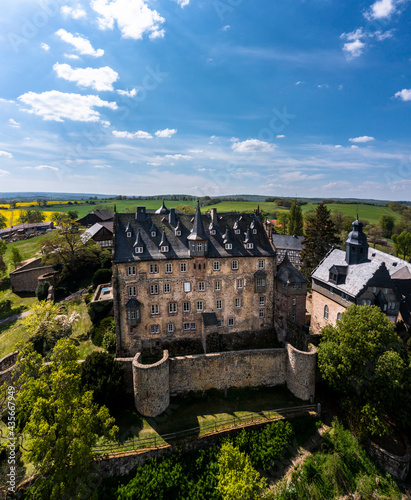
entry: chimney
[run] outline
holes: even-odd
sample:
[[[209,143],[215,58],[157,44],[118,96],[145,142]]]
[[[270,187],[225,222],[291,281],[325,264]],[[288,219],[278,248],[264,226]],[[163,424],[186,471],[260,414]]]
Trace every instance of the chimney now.
[[[212,208],[211,211],[211,219],[214,224],[218,224],[217,210],[216,208]]]
[[[169,214],[168,221],[169,219],[169,224],[175,227],[177,223],[176,213],[175,212],[175,208],[171,208]]]
[[[136,211],[135,218],[136,220],[141,222],[146,220],[146,207],[144,206],[138,206],[137,209],[137,213]]]

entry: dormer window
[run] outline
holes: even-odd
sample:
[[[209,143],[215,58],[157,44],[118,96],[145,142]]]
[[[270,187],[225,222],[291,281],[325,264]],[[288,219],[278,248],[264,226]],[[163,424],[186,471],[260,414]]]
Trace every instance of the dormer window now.
[[[182,233],[181,230],[176,230],[175,233],[176,236],[179,237],[183,234]]]
[[[228,250],[232,250],[232,243],[226,243],[225,245],[225,249]]]
[[[257,233],[257,229],[253,229],[253,234],[256,235]]]
[[[169,251],[169,246],[165,245],[161,246],[161,252],[164,253],[170,252]]]
[[[216,234],[216,230],[214,229],[213,228],[210,232],[211,235],[215,236]]]
[[[136,247],[135,248],[135,253],[138,254],[142,254],[144,250],[142,246],[138,246]]]
[[[331,281],[335,283],[337,283],[338,275],[335,273],[331,271],[330,272],[329,277],[329,281]]]
[[[150,235],[151,235],[152,238],[156,237],[156,233],[157,235],[156,231],[151,231]]]
[[[127,238],[131,238],[132,234],[131,230],[130,232],[129,230],[127,233]]]
[[[197,252],[202,252],[203,250],[203,244],[204,243],[200,242],[198,243],[197,244]]]
[[[247,243],[246,246],[247,249],[252,249],[254,248],[254,244],[252,243]]]
[[[237,235],[241,234],[241,230],[240,229],[236,229],[235,232],[236,236]]]

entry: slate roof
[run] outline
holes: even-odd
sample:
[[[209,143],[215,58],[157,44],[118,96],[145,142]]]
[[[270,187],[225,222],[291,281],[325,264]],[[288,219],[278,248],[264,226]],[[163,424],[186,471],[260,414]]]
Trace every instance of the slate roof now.
[[[285,284],[294,283],[308,283],[308,281],[301,272],[296,269],[289,260],[288,253],[286,252],[285,256],[282,262],[278,265],[276,279],[282,283],[287,283]]]
[[[103,227],[110,231],[112,234],[114,230],[113,228],[114,224],[113,220],[112,221],[104,222],[96,223],[85,231],[83,233],[81,236],[82,243],[86,243],[89,239],[94,237]]]
[[[392,279],[396,279],[394,275],[399,271],[405,273],[404,267],[411,271],[411,265],[398,258],[380,251],[369,248],[368,253],[368,260],[357,264],[347,265],[345,258],[346,254],[343,250],[332,249],[312,273],[312,278],[331,285],[345,293],[356,298],[372,278],[388,282]],[[336,285],[329,281],[329,271],[334,266],[342,266],[346,268],[346,273],[345,283]]]
[[[25,223],[17,224],[11,227],[0,229],[0,235],[21,230],[32,229],[44,230],[51,229],[55,226],[53,222],[38,222],[36,223]]]
[[[273,234],[272,239],[274,246],[276,250],[283,249],[287,250],[300,251],[302,250],[302,245],[304,241],[305,237],[303,236],[289,235]]]
[[[192,215],[182,214],[176,214],[182,233],[180,237],[175,235],[175,228],[163,214],[152,214],[147,213],[137,221],[134,213],[116,213],[115,218],[115,240],[114,263],[190,258],[188,237],[193,229]],[[255,214],[243,214],[239,221],[241,235],[236,235],[230,230],[230,239],[232,243],[232,250],[225,250],[223,242],[223,236],[227,229],[231,229],[239,218],[238,214],[217,214],[219,228],[215,236],[210,235],[209,227],[211,220],[211,214],[199,215],[204,232],[204,237],[209,240],[207,258],[251,256],[272,257],[276,254],[260,220]],[[132,251],[135,238],[126,238],[126,228],[129,223],[134,236],[139,230],[144,246],[144,251],[139,255]],[[244,242],[246,231],[254,220],[257,230],[257,234],[253,235],[254,249],[246,249]],[[163,231],[170,245],[169,252],[163,254],[160,250],[160,242],[162,238]],[[156,229],[156,237],[152,238],[149,232],[153,224]]]

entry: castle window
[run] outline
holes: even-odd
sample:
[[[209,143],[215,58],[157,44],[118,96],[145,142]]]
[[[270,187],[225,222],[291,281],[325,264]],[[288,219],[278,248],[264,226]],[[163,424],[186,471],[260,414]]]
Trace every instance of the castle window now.
[[[192,330],[196,330],[196,324],[197,323],[193,322],[191,323],[190,324],[190,329]]]
[[[158,273],[158,265],[156,264],[150,264],[149,269],[149,273],[152,274]]]
[[[183,326],[183,328],[185,331],[190,330],[190,323],[184,323]]]
[[[220,299],[219,298],[216,302],[216,309],[221,310],[222,308],[222,300]]]
[[[217,327],[220,328],[223,326],[223,322],[222,320],[218,320],[217,323]]]
[[[386,287],[384,290],[384,294],[387,294],[388,290]]]
[[[228,325],[229,327],[233,327],[234,325],[234,318],[229,318],[228,321]]]
[[[215,234],[216,236],[216,231],[217,230],[213,229],[210,231],[210,234],[214,236]]]
[[[169,323],[168,326],[168,332],[171,333],[174,331],[174,325],[173,323]]]
[[[187,272],[187,264],[185,263],[180,263],[180,272]]]
[[[186,313],[190,311],[190,302],[184,302],[183,305],[183,312]]]
[[[225,249],[228,250],[232,250],[232,244],[230,243],[226,243],[225,245]]]
[[[202,252],[203,250],[203,243],[197,243],[197,252]]]
[[[128,287],[128,295],[129,297],[136,296],[136,286],[132,286]]]
[[[130,327],[129,332],[130,335],[133,335],[134,333],[134,328],[132,327]]]
[[[233,260],[232,263],[232,270],[238,270],[238,260]]]
[[[176,229],[175,234],[177,237],[181,236],[182,233],[181,230],[177,230]]]
[[[327,305],[325,305],[324,308],[324,317],[327,321],[328,320],[329,314],[329,309]]]
[[[190,292],[191,290],[191,283],[189,282],[185,282],[184,285],[184,291],[186,292]]]
[[[264,269],[265,265],[265,260],[263,259],[259,259],[258,262],[258,269]]]
[[[256,235],[257,233],[257,229],[253,229],[253,234]]]
[[[137,246],[139,247],[135,247],[135,252],[136,254],[140,254],[144,252],[144,251],[143,247]]]
[[[172,263],[167,263],[165,266],[165,271],[167,274],[171,274],[172,272]]]
[[[218,261],[214,261],[213,264],[213,270],[216,271],[220,271],[220,262]]]
[[[215,291],[220,291],[221,289],[221,282],[219,281],[215,281]]]
[[[152,284],[154,285],[150,285],[150,294],[155,295],[159,293],[159,288],[158,284]]]
[[[237,282],[237,289],[242,289],[243,287],[243,283],[244,283],[243,279],[238,279]]]
[[[194,270],[196,270],[196,266],[195,262],[193,266]]]
[[[259,296],[259,305],[261,306],[265,306],[265,296],[261,296],[260,298]]]
[[[341,312],[337,313],[337,321],[340,321],[341,319],[341,313],[339,313]]]
[[[373,292],[375,295],[376,291],[376,287],[373,287]]]
[[[132,235],[131,231],[128,231],[127,234],[127,238],[130,238]]]
[[[247,249],[252,249],[254,248],[254,244],[252,243],[247,243],[246,246]]]
[[[169,246],[165,245],[166,246],[161,246],[161,252],[164,253],[170,252],[169,251]]]
[[[170,293],[171,289],[171,287],[170,283],[164,283],[164,293]]]
[[[159,305],[157,304],[152,304],[151,307],[151,315],[158,315],[159,313]]]
[[[257,279],[257,287],[260,288],[264,288],[266,285],[266,280],[263,278],[259,279]]]
[[[169,303],[169,313],[172,314],[176,314],[177,312],[177,303]]]
[[[128,276],[132,276],[136,275],[136,266],[128,266],[128,270],[127,272]]]
[[[236,229],[235,232],[236,235],[240,235],[241,233],[240,229]]]
[[[151,236],[152,238],[156,237],[156,231],[151,231]]]
[[[150,325],[150,334],[158,334],[159,332],[159,325]]]
[[[197,312],[202,312],[203,310],[203,302],[201,301],[197,301],[196,306]]]
[[[235,307],[237,308],[241,308],[241,298],[236,298],[235,301]]]
[[[296,298],[293,298],[292,305],[296,305]]]
[[[198,283],[198,291],[205,291],[205,282],[202,282],[202,281]]]
[[[259,312],[259,318],[264,318],[264,309],[260,309]]]

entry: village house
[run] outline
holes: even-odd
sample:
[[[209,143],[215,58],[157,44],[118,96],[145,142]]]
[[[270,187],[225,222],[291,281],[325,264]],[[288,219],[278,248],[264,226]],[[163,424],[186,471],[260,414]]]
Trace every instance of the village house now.
[[[85,216],[76,221],[82,226],[90,227],[97,223],[113,221],[113,214],[107,210],[101,210],[97,209],[97,210],[92,211]]]
[[[38,222],[36,223],[24,223],[18,224],[8,228],[0,229],[0,238],[7,241],[14,241],[43,234],[53,229],[55,224],[52,222]]]
[[[113,221],[102,222],[96,223],[81,234],[81,239],[84,244],[91,239],[92,239],[103,248],[112,247],[113,245]]]
[[[16,269],[10,273],[11,290],[15,293],[34,293],[40,281],[47,281],[53,286],[56,284],[57,274],[54,270],[53,266],[49,265],[44,265],[41,258],[31,258],[31,259],[24,261],[17,265]]]
[[[332,249],[312,273],[312,311],[311,328],[313,333],[320,333],[321,329],[328,324],[334,324],[341,318],[341,314],[352,304],[363,305],[376,305],[393,321],[403,320],[405,324],[409,329],[411,297],[411,265],[401,259],[374,249],[370,249],[363,228],[362,222],[356,220],[346,242],[346,251]]]
[[[287,253],[289,261],[298,269],[302,268],[301,267],[301,260],[300,256],[303,246],[304,240],[304,236],[292,235],[285,235],[273,233],[272,238],[273,243],[276,254],[276,262],[278,266],[283,260]]]

